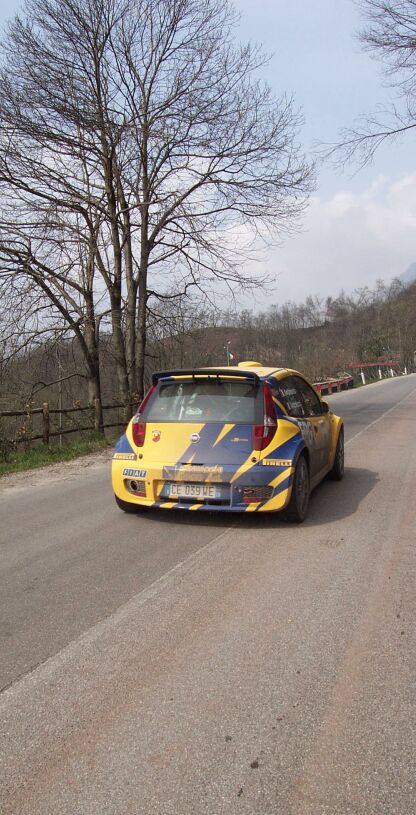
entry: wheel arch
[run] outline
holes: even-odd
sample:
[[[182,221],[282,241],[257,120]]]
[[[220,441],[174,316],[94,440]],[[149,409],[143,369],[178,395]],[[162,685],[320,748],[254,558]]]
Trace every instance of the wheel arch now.
[[[308,469],[309,475],[310,477],[310,452],[306,444],[303,442],[299,447],[294,458],[293,463],[293,467],[295,468],[297,464],[299,459],[302,455],[305,457]]]
[[[329,471],[334,466],[335,455],[339,438],[342,431],[344,434],[344,424],[343,420],[339,417],[332,417],[338,421],[333,421],[332,427],[331,452],[329,462]]]

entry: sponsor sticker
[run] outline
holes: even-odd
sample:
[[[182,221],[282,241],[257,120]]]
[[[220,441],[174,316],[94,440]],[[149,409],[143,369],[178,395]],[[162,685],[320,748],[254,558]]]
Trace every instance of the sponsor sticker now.
[[[136,454],[134,453],[130,453],[124,452],[126,453],[116,453],[113,455],[113,459],[118,460],[136,460],[137,458]]]
[[[189,471],[204,474],[223,473],[223,466],[217,465],[199,465],[185,464],[181,466],[181,471]]]
[[[163,467],[163,478],[179,482],[183,481],[192,482],[222,482],[224,469],[221,465],[199,465],[185,464],[171,467],[167,466]]]
[[[292,461],[290,460],[274,459],[263,459],[261,463],[265,466],[274,466],[289,467],[292,465]]]
[[[131,478],[145,478],[147,473],[147,471],[146,470],[142,470],[129,468],[123,468],[122,474],[123,476],[127,476]]]
[[[298,420],[298,424],[305,442],[312,447],[315,447],[315,439],[311,423],[307,421],[303,420]]]

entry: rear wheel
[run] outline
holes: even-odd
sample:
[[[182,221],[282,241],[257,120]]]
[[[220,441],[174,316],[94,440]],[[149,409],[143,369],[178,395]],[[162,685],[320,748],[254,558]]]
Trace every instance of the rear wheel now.
[[[127,513],[134,514],[141,512],[146,510],[146,507],[136,504],[124,501],[115,495],[115,500],[117,504],[120,509]]]
[[[293,478],[291,497],[288,505],[282,514],[283,519],[289,522],[296,523],[300,523],[305,520],[309,504],[310,490],[310,483],[308,466],[304,454],[298,460]]]
[[[329,478],[333,480],[338,481],[342,480],[344,473],[344,432],[342,427],[341,429],[338,438],[334,461],[333,466],[329,473]]]

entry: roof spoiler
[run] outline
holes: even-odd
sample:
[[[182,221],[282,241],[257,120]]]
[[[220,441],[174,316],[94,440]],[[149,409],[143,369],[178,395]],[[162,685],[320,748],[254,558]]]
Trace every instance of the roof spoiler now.
[[[252,371],[245,371],[244,369],[210,368],[201,368],[199,369],[185,369],[162,371],[156,372],[152,374],[152,384],[155,385],[162,379],[174,377],[184,377],[188,376],[194,378],[198,377],[215,378],[218,380],[221,378],[234,378],[245,379],[257,385],[260,381],[259,376]]]

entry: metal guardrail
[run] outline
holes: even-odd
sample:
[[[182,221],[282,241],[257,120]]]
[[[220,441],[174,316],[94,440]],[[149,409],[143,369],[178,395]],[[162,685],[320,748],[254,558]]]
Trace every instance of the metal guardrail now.
[[[330,395],[331,393],[338,392],[352,388],[354,385],[354,381],[352,375],[347,375],[339,379],[333,378],[329,378],[320,382],[314,384],[315,389],[323,396],[326,395]]]

